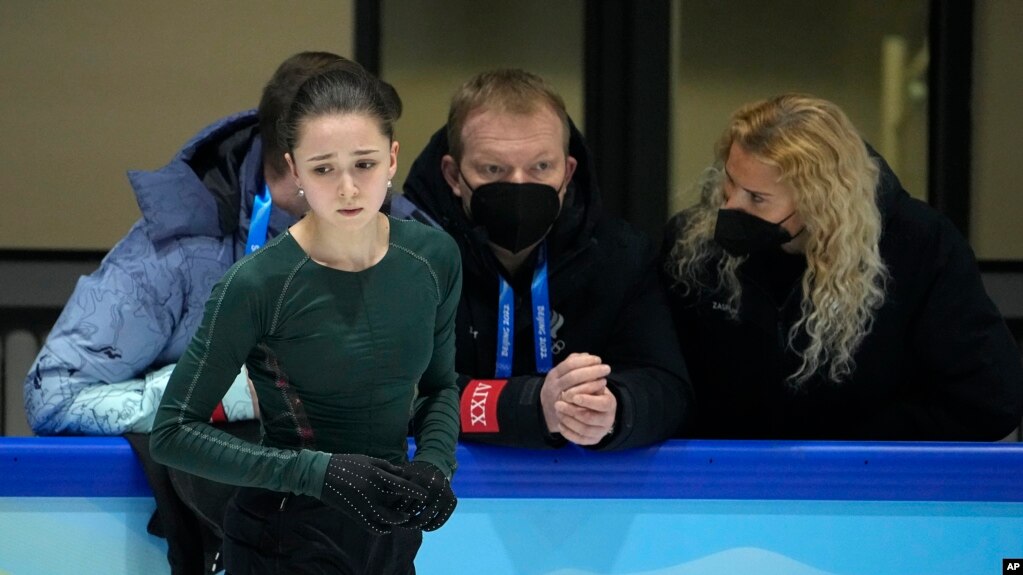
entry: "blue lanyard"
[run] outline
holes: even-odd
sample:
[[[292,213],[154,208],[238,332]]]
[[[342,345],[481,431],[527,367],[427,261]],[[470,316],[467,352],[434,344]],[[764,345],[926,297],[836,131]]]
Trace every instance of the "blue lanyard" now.
[[[264,189],[262,193],[255,196],[250,221],[249,231],[246,243],[245,253],[246,255],[260,248],[265,244],[267,237],[268,225],[272,203],[268,185],[264,185]]]
[[[539,373],[548,373],[552,368],[552,363],[550,339],[550,314],[546,252],[545,243],[539,246],[538,258],[531,286],[531,297],[532,301],[536,368]],[[515,313],[514,292],[502,275],[499,289],[497,358],[494,377],[505,379],[511,377],[514,348],[514,321]]]

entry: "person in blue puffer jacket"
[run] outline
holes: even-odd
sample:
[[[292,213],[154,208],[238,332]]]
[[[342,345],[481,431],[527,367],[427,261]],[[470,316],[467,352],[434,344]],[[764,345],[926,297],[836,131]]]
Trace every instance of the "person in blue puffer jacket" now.
[[[287,171],[283,152],[271,128],[302,80],[340,58],[329,53],[301,53],[283,62],[265,88],[259,109],[228,116],[203,129],[164,167],[155,171],[131,171],[128,175],[143,216],[107,255],[96,273],[81,278],[42,348],[25,381],[25,408],[31,428],[39,435],[70,434],[117,435],[129,432],[148,432],[171,370],[194,334],[215,281],[245,253],[252,226],[253,208],[268,186],[273,202],[261,241],[286,229],[307,209]],[[253,405],[242,376],[222,403],[227,420],[253,419]]]
[[[28,373],[24,386],[26,415],[33,430],[40,435],[126,435],[141,458],[158,504],[157,530],[168,538],[168,556],[174,573],[208,572],[209,548],[219,543],[194,541],[200,531],[189,513],[208,519],[215,535],[222,507],[216,487],[184,475],[171,474],[148,458],[148,434],[171,372],[196,331],[213,286],[233,263],[294,223],[308,208],[289,173],[275,128],[301,84],[311,76],[352,62],[328,52],[302,52],[283,61],[265,87],[258,108],[224,118],[203,129],[164,167],[155,171],[131,171],[128,176],[143,215],[105,257],[98,271],[81,278]],[[255,404],[243,371],[214,414],[214,421],[238,422],[237,433],[259,434]]]

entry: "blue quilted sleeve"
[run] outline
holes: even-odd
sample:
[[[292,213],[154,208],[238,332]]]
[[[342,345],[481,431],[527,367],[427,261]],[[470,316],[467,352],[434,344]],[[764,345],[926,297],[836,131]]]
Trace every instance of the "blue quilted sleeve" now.
[[[153,401],[146,398],[146,374],[170,339],[182,313],[184,282],[179,263],[164,250],[159,250],[148,240],[140,222],[110,252],[95,273],[80,278],[71,297],[50,333],[25,381],[25,405],[29,423],[37,434],[71,433],[111,435],[133,430],[144,414],[143,405]]]

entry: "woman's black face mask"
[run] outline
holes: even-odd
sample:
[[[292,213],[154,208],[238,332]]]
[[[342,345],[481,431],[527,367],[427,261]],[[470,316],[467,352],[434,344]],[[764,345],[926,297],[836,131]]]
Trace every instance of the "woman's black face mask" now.
[[[489,241],[511,252],[516,253],[538,242],[544,238],[558,217],[560,210],[558,190],[547,184],[503,182],[499,181],[480,185],[475,189],[469,188],[472,194],[470,208],[473,221],[485,229]]]
[[[715,241],[730,255],[738,257],[777,248],[795,238],[780,225],[791,218],[794,212],[776,224],[745,212],[733,209],[719,209],[714,236]]]

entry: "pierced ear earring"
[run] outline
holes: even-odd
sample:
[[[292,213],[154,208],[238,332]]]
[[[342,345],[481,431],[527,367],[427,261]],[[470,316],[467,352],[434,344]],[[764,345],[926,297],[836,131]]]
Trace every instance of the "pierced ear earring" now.
[[[300,188],[297,191],[297,196],[300,198],[304,198],[305,194],[305,193],[304,189]]]
[[[388,192],[392,191],[393,187],[392,181],[390,180],[388,180],[387,186],[387,190]]]

